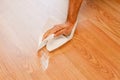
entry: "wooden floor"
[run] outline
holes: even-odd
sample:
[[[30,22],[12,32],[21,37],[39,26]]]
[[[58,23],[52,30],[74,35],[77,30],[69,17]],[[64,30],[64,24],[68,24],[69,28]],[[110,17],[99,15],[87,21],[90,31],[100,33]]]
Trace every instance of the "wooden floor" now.
[[[53,56],[50,57],[50,61],[48,69],[44,72],[40,69],[40,67],[37,62],[38,58],[36,54],[39,37],[40,36],[41,37],[44,27],[42,27],[45,23],[47,19],[49,16],[54,14],[54,17],[60,19],[60,20],[64,20],[66,15],[66,10],[61,8],[67,7],[66,6],[67,1],[66,0],[62,0],[60,4],[56,2],[61,0],[53,0],[50,2],[46,2],[50,0],[18,0],[20,1],[14,0],[11,1],[7,0],[1,0],[0,3],[0,80],[120,80],[120,0],[84,0],[79,14],[79,23],[73,39],[68,43],[62,47],[53,52],[49,53]],[[56,8],[55,5],[60,5]],[[53,13],[52,10],[56,12]],[[59,6],[63,4],[61,7]],[[60,9],[57,8],[60,7]]]

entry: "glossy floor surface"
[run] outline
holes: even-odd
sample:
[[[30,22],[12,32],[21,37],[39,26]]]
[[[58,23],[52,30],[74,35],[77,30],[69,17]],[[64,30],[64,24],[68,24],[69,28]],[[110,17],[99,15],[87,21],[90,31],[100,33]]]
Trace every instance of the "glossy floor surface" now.
[[[50,53],[51,57],[50,56],[50,61],[48,69],[46,71],[42,71],[39,65],[37,54],[37,49],[38,45],[39,37],[42,37],[42,33],[47,29],[43,27],[50,15],[57,19],[55,20],[61,20],[57,23],[64,22],[64,19],[65,21],[67,10],[68,0],[52,0],[49,2],[50,0],[11,0],[13,1],[5,0],[1,0],[0,3],[0,80],[120,80],[120,1],[118,0],[84,0],[81,7],[78,18],[79,18],[79,22],[74,36],[72,40],[62,47]]]

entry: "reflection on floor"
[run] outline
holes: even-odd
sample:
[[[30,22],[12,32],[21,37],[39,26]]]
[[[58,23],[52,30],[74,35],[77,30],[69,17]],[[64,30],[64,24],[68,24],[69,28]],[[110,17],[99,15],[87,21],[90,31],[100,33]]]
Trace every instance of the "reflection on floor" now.
[[[79,14],[79,23],[73,39],[68,43],[62,47],[53,52],[50,53],[51,57],[50,58],[50,63],[48,68],[44,73],[41,69],[38,62],[37,63],[38,58],[36,54],[37,51],[38,39],[39,36],[42,35],[42,30],[45,28],[41,26],[43,26],[48,17],[46,12],[48,12],[52,15],[52,10],[48,11],[48,5],[46,5],[47,0],[33,0],[35,1],[29,0],[23,0],[19,1],[13,0],[13,2],[8,0],[0,1],[0,80],[120,80],[120,45],[120,8],[120,1],[118,0],[84,0]],[[64,20],[66,14],[62,13],[63,12],[59,13],[59,10],[62,10],[62,8],[60,9],[54,9],[56,10],[55,17]],[[53,8],[55,7],[51,7],[51,9]],[[55,2],[57,1],[52,0]],[[68,2],[63,2],[66,3]]]

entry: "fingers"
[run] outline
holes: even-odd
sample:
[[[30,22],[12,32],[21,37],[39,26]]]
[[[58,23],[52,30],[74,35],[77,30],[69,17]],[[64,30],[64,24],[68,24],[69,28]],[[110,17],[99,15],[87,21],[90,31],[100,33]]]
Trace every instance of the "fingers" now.
[[[57,25],[53,27],[53,28],[49,30],[43,35],[43,39],[41,40],[43,40],[51,34],[54,34],[59,31],[63,29],[63,27]]]
[[[67,23],[63,24],[57,25],[52,28],[46,32],[43,36],[43,39],[42,40],[46,38],[51,34],[55,34],[55,37],[62,35],[68,36],[71,32],[72,30],[73,24],[69,23]]]
[[[50,30],[48,30],[43,36],[42,40],[43,40],[50,34]]]
[[[63,29],[61,26],[57,25],[55,26],[51,29],[51,30],[49,34],[54,34],[59,31]]]
[[[65,29],[64,31],[64,29],[60,30],[59,31],[55,33],[55,37],[59,36],[63,34],[64,34]]]

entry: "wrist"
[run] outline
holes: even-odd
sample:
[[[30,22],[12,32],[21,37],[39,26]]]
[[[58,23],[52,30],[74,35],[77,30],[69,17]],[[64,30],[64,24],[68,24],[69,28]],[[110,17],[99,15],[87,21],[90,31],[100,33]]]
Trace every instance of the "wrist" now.
[[[69,29],[72,29],[74,25],[74,23],[67,21],[65,23],[68,28],[69,26]]]
[[[72,25],[74,25],[74,22],[68,21],[66,21],[65,24]]]

